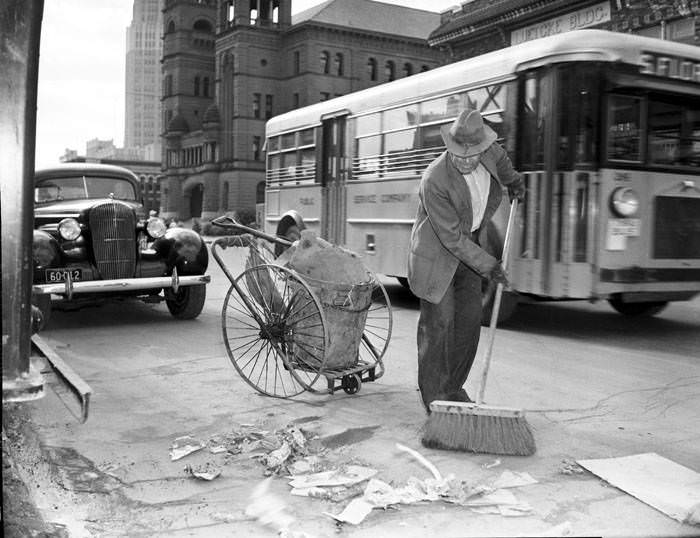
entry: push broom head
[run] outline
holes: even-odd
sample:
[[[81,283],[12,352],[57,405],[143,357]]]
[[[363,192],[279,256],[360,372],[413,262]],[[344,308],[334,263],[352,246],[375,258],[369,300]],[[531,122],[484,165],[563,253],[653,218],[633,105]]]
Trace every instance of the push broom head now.
[[[430,403],[431,413],[426,424],[422,442],[425,447],[479,453],[528,456],[534,454],[536,449],[534,438],[522,410],[502,407],[494,407],[471,403],[436,400]]]

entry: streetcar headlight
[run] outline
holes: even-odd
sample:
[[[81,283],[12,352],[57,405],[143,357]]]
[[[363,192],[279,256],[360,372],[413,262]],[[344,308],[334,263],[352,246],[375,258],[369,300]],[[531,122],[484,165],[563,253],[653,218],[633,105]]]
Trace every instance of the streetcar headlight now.
[[[65,218],[60,221],[58,225],[58,231],[60,236],[65,240],[75,240],[80,236],[81,232],[80,225],[75,218]]]
[[[611,208],[619,217],[630,217],[635,216],[639,208],[639,196],[634,190],[628,187],[623,187],[615,189],[611,196]]]
[[[156,217],[152,217],[148,220],[146,229],[150,237],[156,239],[163,236],[166,231],[166,226],[163,220]]]

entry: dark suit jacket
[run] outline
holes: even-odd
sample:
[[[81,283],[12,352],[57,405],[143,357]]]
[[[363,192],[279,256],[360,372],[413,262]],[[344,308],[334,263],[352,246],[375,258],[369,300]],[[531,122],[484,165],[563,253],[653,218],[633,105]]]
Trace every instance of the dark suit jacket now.
[[[411,290],[418,297],[433,303],[438,303],[444,295],[461,261],[483,277],[487,277],[499,261],[472,240],[471,230],[473,215],[470,192],[462,174],[458,171],[445,151],[428,166],[421,179],[419,190],[419,203],[416,219],[412,229],[408,265],[408,278]],[[488,199],[479,234],[479,243],[486,245],[487,224],[502,201],[502,185],[522,187],[522,177],[514,170],[505,150],[496,142],[483,153],[481,162],[491,175],[491,181]]]

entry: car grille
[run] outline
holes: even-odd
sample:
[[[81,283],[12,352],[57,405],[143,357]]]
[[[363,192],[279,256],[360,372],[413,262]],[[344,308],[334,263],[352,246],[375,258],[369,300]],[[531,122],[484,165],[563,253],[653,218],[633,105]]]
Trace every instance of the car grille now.
[[[135,222],[135,215],[132,209],[122,203],[110,202],[94,206],[90,211],[89,222],[91,232],[96,265],[100,274],[103,279],[109,279],[130,278],[134,276],[136,263]]]
[[[664,197],[656,197],[655,206],[655,215],[653,245],[653,259],[700,259],[700,198],[682,197]]]

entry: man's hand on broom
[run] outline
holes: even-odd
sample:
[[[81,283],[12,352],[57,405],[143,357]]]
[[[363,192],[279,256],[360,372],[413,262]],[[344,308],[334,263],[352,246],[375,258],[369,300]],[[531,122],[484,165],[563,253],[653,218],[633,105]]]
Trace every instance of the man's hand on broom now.
[[[508,287],[509,283],[507,275],[503,269],[501,263],[498,263],[491,272],[490,276],[490,280],[493,285],[501,284],[505,287]]]

